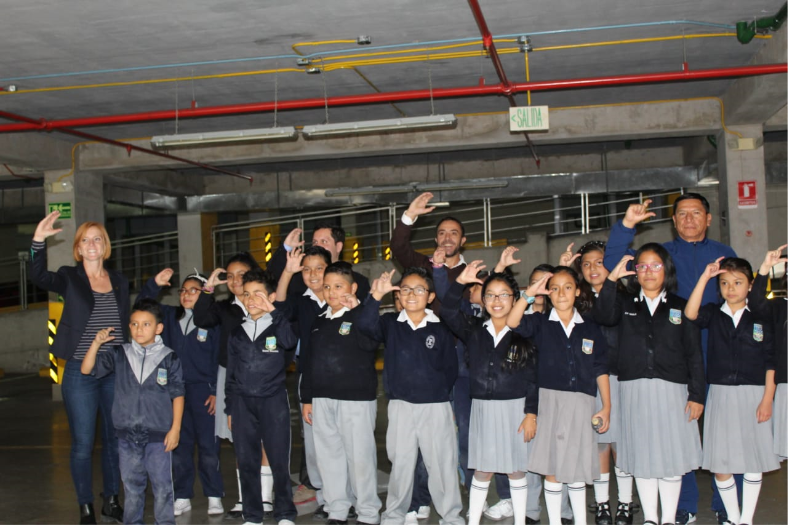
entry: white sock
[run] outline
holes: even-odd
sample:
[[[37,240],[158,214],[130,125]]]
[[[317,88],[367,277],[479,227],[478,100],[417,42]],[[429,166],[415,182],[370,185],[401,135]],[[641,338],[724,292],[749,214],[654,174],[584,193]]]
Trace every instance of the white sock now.
[[[635,478],[639,495],[644,521],[651,521],[658,524],[658,510],[659,486],[657,478]]]
[[[659,495],[661,504],[662,516],[662,523],[675,523],[675,517],[680,496],[682,481],[682,476],[673,476],[675,477],[660,478],[658,482]]]
[[[722,481],[718,480],[715,476],[715,482],[717,487],[726,512],[728,516],[728,520],[735,524],[740,523],[740,514],[738,500],[737,487],[735,482],[735,478],[732,475],[728,480]]]
[[[479,525],[485,502],[487,497],[490,481],[483,481],[479,480],[474,477],[472,481],[469,493],[468,525]]]
[[[615,469],[615,473],[617,481],[618,493],[618,503],[631,503],[633,494],[633,477],[629,474],[622,472],[616,465]]]
[[[238,503],[242,503],[242,491],[241,486],[240,473],[239,469],[236,469],[236,473],[238,486]]]
[[[745,473],[743,482],[742,509],[740,520],[738,523],[752,524],[755,510],[761,488],[762,478],[762,473]]]
[[[528,484],[526,478],[525,477],[518,479],[509,479],[510,490],[514,516],[514,525],[525,525],[526,512],[528,488]]]
[[[561,515],[562,483],[556,483],[550,482],[545,479],[543,483],[545,500],[545,505],[547,509],[550,525],[561,525]]]
[[[587,521],[586,496],[586,484],[583,482],[575,482],[567,485],[569,498],[572,508],[574,516],[574,521],[575,525],[586,525]]]
[[[261,465],[260,469],[261,477],[261,491],[262,501],[265,502],[264,507],[264,511],[273,511],[273,484],[274,484],[272,472],[270,466],[265,466]]]
[[[594,480],[594,489],[595,499],[596,503],[604,503],[609,501],[609,485],[610,473],[602,473],[599,479]]]

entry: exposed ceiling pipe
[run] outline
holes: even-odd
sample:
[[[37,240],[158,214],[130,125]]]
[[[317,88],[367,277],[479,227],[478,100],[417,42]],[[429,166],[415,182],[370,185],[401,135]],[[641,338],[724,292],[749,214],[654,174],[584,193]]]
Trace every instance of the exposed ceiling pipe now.
[[[489,85],[415,90],[315,98],[202,107],[90,117],[54,120],[27,121],[13,124],[0,125],[0,133],[28,131],[49,131],[59,129],[103,125],[130,124],[179,118],[217,117],[244,114],[288,110],[323,108],[327,105],[333,107],[408,101],[475,96],[506,95],[501,84]],[[651,73],[515,83],[510,83],[510,91],[514,94],[529,91],[545,91],[668,82],[701,80],[788,73],[788,63],[753,65],[697,70],[688,70]]]
[[[509,101],[511,107],[517,107],[517,103],[514,97],[510,82],[507,77],[495,45],[493,36],[488,27],[480,6],[478,0],[468,0],[469,5],[473,13],[476,22],[482,36],[484,48],[486,49],[493,63],[494,68],[499,79],[500,84],[503,88],[503,93]],[[537,154],[534,146],[527,132],[523,132],[525,138],[538,168],[540,165],[540,160]]]
[[[125,148],[130,155],[132,151],[137,151],[143,153],[181,162],[219,173],[247,180],[251,183],[254,179],[250,176],[244,175],[196,161],[175,156],[131,144],[65,127],[52,128],[56,131],[93,141],[101,142],[120,147]],[[20,115],[0,110],[0,117],[11,120],[32,124],[40,123],[34,119]]]

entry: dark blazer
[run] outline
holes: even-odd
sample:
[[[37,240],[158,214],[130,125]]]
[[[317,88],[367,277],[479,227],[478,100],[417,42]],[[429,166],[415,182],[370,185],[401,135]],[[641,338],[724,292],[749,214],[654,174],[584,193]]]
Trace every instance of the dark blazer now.
[[[73,355],[92,313],[94,305],[93,291],[83,265],[79,263],[74,266],[62,266],[55,272],[48,271],[46,244],[33,242],[31,249],[30,274],[31,281],[40,288],[59,294],[64,300],[64,308],[51,351],[57,358],[70,359]],[[115,341],[119,344],[129,340],[129,330],[128,325],[130,313],[129,284],[127,279],[117,271],[105,269],[109,275],[112,288],[117,302],[122,331],[122,339]]]

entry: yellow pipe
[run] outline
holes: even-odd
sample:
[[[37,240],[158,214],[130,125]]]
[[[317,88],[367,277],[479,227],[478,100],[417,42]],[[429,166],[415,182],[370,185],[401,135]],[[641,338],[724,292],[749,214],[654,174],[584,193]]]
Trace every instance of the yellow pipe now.
[[[530,52],[527,51],[524,53],[525,57],[525,66],[526,82],[530,82],[529,60],[529,56]],[[527,92],[527,103],[530,107],[531,103],[531,92],[529,89]]]

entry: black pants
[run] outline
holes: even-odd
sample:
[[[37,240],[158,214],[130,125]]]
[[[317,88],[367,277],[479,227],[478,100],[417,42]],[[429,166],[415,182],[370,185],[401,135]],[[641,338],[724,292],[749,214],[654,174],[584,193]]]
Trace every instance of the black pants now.
[[[261,493],[260,466],[262,457],[261,444],[264,444],[274,479],[274,517],[277,522],[284,519],[294,521],[297,513],[293,500],[289,471],[291,436],[290,431],[290,412],[287,391],[283,388],[279,393],[267,398],[237,396],[232,405],[232,429],[233,441],[240,474],[244,519],[248,522],[259,523],[263,522],[263,505]]]

